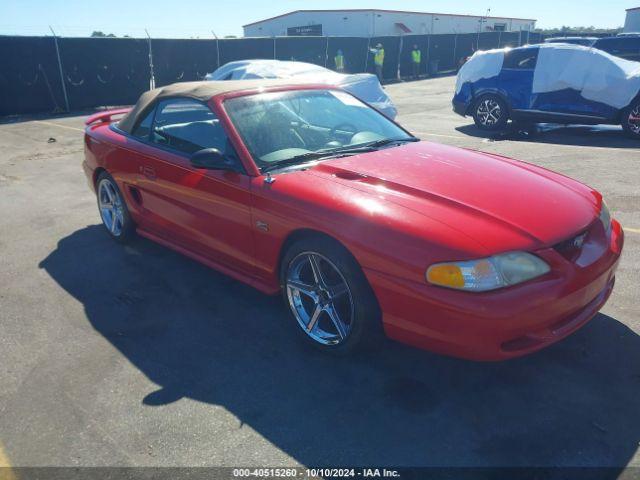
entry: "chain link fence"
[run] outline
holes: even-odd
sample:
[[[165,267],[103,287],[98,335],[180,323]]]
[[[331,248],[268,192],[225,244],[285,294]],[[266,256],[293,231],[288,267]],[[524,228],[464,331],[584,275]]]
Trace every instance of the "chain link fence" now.
[[[273,59],[303,61],[334,69],[334,59],[339,49],[343,54],[346,73],[374,72],[373,58],[370,49],[379,43],[385,48],[383,78],[388,81],[412,76],[411,51],[416,44],[422,53],[419,75],[432,75],[455,71],[463,61],[476,50],[537,43],[543,39],[539,33],[524,32],[489,32],[474,34],[415,35],[367,38],[357,37],[291,37],[219,39],[85,38],[0,36],[0,55],[4,65],[0,73],[0,115],[46,112],[57,112],[111,105],[126,105],[134,103],[140,94],[152,86],[161,86],[176,82],[200,80],[208,73],[230,61],[249,59]]]

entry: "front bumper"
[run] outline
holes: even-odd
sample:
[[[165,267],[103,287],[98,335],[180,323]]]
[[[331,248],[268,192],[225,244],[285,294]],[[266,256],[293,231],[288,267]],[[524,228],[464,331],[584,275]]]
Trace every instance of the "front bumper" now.
[[[491,292],[479,293],[464,292],[399,280],[380,272],[365,270],[382,310],[385,333],[392,339],[418,347],[447,355],[474,360],[490,361],[503,360],[528,354],[541,349],[564,338],[588,322],[607,301],[615,281],[615,274],[624,240],[621,226],[614,219],[610,239],[601,256],[595,262],[583,267],[570,263],[551,247],[537,253],[551,265],[552,271],[539,279],[516,286]]]
[[[464,117],[466,114],[468,107],[466,103],[454,100],[452,102],[453,111],[458,114]]]

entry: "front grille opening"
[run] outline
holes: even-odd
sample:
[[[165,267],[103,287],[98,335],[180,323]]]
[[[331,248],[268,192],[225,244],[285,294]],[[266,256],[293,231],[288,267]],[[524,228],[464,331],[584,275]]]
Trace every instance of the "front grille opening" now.
[[[584,230],[568,239],[553,246],[556,251],[566,259],[571,262],[575,261],[579,256],[584,244],[588,239],[592,225],[588,229]]]

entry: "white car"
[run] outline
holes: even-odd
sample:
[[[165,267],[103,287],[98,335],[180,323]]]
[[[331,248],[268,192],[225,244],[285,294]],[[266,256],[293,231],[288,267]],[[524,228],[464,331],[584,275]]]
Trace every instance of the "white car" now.
[[[205,80],[235,80],[269,78],[295,78],[296,82],[308,78],[310,83],[324,83],[339,86],[373,107],[389,118],[394,119],[397,115],[397,109],[382,87],[375,75],[366,73],[354,74],[341,74],[316,65],[302,62],[271,60],[241,60],[227,63],[211,73],[205,76]]]

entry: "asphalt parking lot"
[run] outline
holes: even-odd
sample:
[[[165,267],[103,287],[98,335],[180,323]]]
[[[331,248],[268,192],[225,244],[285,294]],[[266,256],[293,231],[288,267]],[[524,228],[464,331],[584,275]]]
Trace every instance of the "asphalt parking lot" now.
[[[381,351],[347,359],[325,357],[299,344],[279,297],[267,296],[142,238],[126,248],[112,242],[99,224],[98,211],[81,169],[83,115],[8,119],[0,125],[0,353],[0,465],[27,466],[285,466],[382,465],[405,466],[639,466],[640,416],[640,143],[627,139],[619,128],[565,127],[544,126],[541,131],[488,138],[450,110],[453,77],[386,86],[399,109],[399,122],[423,139],[511,156],[572,176],[600,190],[626,230],[626,243],[613,296],[599,315],[575,335],[535,355],[503,363],[476,363],[452,359],[390,343]]]

